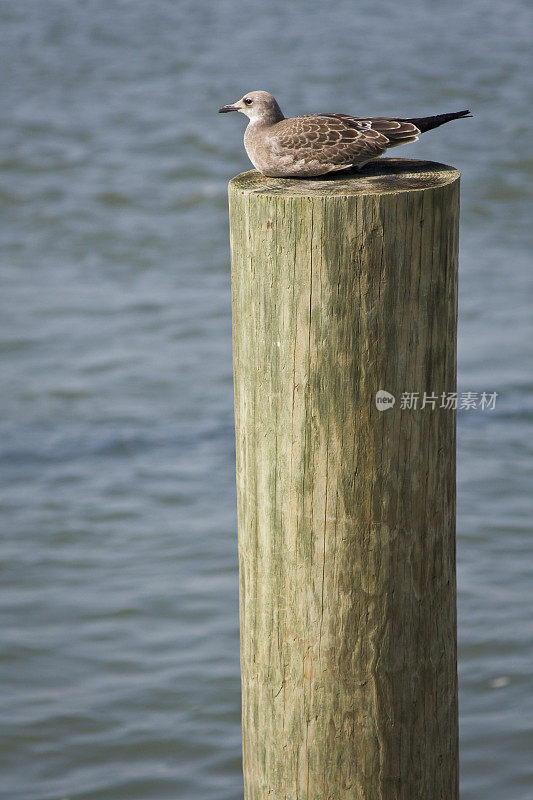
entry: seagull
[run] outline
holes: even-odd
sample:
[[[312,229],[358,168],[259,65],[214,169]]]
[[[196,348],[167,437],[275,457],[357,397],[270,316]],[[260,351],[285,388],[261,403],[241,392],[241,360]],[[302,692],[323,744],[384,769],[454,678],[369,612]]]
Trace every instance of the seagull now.
[[[219,113],[234,111],[242,113],[249,119],[244,136],[245,149],[254,167],[267,177],[311,177],[323,175],[334,171],[360,167],[378,158],[389,148],[417,141],[420,134],[455,119],[472,116],[468,110],[416,118],[376,117],[357,117],[340,113],[318,113],[286,118],[274,97],[266,91],[258,90],[246,93],[238,102],[220,108]]]

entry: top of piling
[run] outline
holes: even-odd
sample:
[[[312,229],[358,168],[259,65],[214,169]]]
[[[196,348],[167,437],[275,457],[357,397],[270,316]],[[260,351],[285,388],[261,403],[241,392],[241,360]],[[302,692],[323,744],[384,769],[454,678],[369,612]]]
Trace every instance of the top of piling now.
[[[455,168],[438,162],[395,158],[381,158],[368,164],[358,171],[354,170],[338,172],[314,178],[278,178],[268,177],[255,170],[243,172],[230,180],[230,187],[246,194],[274,196],[284,195],[289,196],[319,196],[385,194],[431,189],[447,185],[459,179],[460,173]]]

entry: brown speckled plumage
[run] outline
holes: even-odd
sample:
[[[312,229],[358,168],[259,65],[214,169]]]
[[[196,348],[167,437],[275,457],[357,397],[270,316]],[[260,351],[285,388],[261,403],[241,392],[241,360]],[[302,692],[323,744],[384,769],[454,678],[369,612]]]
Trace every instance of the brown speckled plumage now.
[[[416,141],[420,133],[456,118],[467,116],[469,111],[412,119],[376,117],[372,118],[360,118],[344,114],[329,113],[311,114],[285,119],[275,99],[269,93],[262,91],[248,92],[237,104],[221,107],[220,112],[239,111],[250,118],[244,137],[244,143],[248,156],[256,168],[265,175],[275,177],[309,177],[322,175],[337,170],[359,167],[379,157],[389,148]]]

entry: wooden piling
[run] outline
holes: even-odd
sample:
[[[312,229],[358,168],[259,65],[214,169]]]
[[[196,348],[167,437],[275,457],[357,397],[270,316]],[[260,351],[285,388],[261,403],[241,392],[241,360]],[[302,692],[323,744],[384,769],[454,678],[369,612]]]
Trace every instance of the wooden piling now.
[[[443,406],[443,396],[456,391],[457,265],[459,174],[454,168],[430,162],[386,158],[354,175],[305,180],[267,178],[254,171],[238,175],[229,184],[230,209],[240,581],[243,756],[246,800],[458,800],[455,548],[455,413]],[[395,405],[379,411],[374,400],[379,389],[395,396]],[[402,408],[403,393],[418,393],[417,408]]]

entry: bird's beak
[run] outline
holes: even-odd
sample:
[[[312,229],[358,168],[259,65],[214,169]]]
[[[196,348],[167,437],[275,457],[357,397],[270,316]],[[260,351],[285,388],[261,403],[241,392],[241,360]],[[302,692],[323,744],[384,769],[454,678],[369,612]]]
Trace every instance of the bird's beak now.
[[[220,108],[218,113],[227,113],[231,111],[238,111],[238,108],[234,105],[226,105]]]

